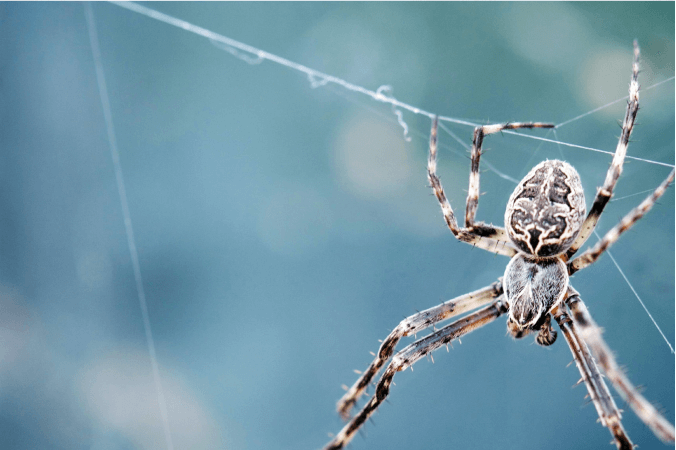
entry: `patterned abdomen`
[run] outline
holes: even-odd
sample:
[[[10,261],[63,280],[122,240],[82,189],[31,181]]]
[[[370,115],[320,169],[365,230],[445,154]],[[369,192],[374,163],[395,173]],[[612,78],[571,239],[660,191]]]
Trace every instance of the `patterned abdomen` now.
[[[538,257],[554,256],[563,252],[571,246],[580,229],[585,218],[586,211],[584,195],[578,173],[571,165],[563,161],[552,160],[542,162],[533,168],[517,186],[510,197],[505,215],[505,227],[511,241],[523,252]]]

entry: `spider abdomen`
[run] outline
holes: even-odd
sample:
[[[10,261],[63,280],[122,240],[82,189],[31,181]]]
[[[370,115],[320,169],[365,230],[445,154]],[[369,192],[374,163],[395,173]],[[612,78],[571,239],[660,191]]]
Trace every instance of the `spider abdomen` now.
[[[526,330],[532,330],[540,327],[547,315],[563,298],[568,287],[568,277],[566,265],[558,258],[549,258],[537,259],[521,254],[516,254],[507,266],[503,279],[504,291],[509,305],[510,331],[520,333]],[[516,333],[514,337],[521,337]]]
[[[552,160],[542,162],[533,168],[519,183],[510,197],[505,214],[505,227],[511,241],[523,252],[538,257],[547,257],[556,255],[565,251],[571,246],[581,227],[586,213],[584,194],[578,173],[571,165],[563,161]]]

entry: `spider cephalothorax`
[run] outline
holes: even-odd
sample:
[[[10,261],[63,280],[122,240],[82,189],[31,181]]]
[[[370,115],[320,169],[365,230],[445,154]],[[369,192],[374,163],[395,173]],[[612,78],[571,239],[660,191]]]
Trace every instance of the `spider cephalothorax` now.
[[[415,362],[468,333],[508,313],[508,331],[517,339],[537,330],[536,343],[550,346],[556,339],[552,318],[558,324],[598,413],[601,424],[610,430],[618,450],[632,450],[634,446],[622,426],[620,412],[612,398],[599,369],[597,362],[628,404],[659,438],[668,443],[675,442],[674,426],[666,419],[639,393],[622,372],[577,291],[570,285],[569,276],[595,262],[603,252],[644,215],[665,192],[675,175],[673,170],[657,189],[591,248],[574,257],[590,235],[610,198],[621,172],[629,140],[638,109],[638,46],[635,41],[629,100],[620,138],[604,183],[598,190],[588,215],[578,172],[562,160],[545,161],[535,166],[517,186],[509,200],[505,215],[505,229],[475,221],[480,195],[480,161],[484,136],[504,131],[526,128],[555,128],[553,124],[531,122],[484,125],[475,129],[471,152],[470,177],[464,227],[459,225],[436,172],[438,117],[432,120],[428,164],[428,179],[441,208],[446,224],[456,238],[475,247],[511,258],[503,277],[492,284],[407,317],[384,339],[372,362],[338,402],[338,412],[345,418],[350,418],[350,412],[380,370],[390,360],[371,397],[356,416],[328,443],[324,450],[342,449],[388,396],[395,374],[412,366]],[[436,330],[395,353],[396,345],[401,338],[419,333],[430,326]],[[438,323],[464,313],[469,313],[437,330]]]
[[[567,291],[569,279],[566,266],[559,258],[535,258],[519,253],[512,258],[507,266],[503,280],[504,291],[509,307],[508,329],[514,338],[520,338],[534,330],[541,330],[536,340],[540,345],[552,345],[556,338],[556,333],[551,327],[550,311],[560,303]]]

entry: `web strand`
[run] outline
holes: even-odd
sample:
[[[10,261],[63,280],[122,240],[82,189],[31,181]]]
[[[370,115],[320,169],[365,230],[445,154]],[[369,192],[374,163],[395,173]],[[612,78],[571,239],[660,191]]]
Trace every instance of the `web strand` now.
[[[434,114],[399,101],[394,98],[383,93],[384,89],[373,91],[321,72],[235,40],[182,20],[132,2],[110,2],[116,5],[151,18],[185,30],[229,47],[228,51],[232,53],[231,49],[236,49],[250,54],[261,60],[268,60],[306,74],[313,84],[320,85],[331,83],[339,85],[348,90],[364,94],[377,101],[391,104],[395,107],[405,109],[414,113],[424,115],[432,119]],[[451,118],[447,118],[446,120],[463,123]]]
[[[621,98],[610,102],[604,105],[570,119],[561,123],[557,124],[556,128],[559,128],[589,115],[604,109],[612,105],[627,99],[629,98],[628,94],[627,96]],[[649,90],[667,82],[676,79],[673,75],[672,77],[668,78],[641,90],[645,91]]]
[[[625,281],[641,305],[659,333],[668,346],[672,354],[675,354],[674,349],[669,341],[653,317],[627,277],[609,250],[606,251],[606,252]],[[602,239],[601,238],[596,230],[593,230],[598,240]]]
[[[416,130],[410,130],[403,119],[401,109],[433,119],[436,115],[417,107],[404,103],[389,95],[384,94],[390,91],[388,86],[381,86],[375,91],[354,84],[334,76],[326,74],[214,32],[174,17],[132,2],[122,2],[112,1],[115,5],[203,37],[209,39],[211,43],[250,64],[258,64],[267,60],[306,74],[312,88],[333,84],[340,86],[346,90],[363,94],[379,102],[391,104],[397,121],[404,130],[406,140],[409,130],[417,135],[421,134]],[[519,136],[555,144],[614,156],[614,152],[507,130],[503,130],[502,133]],[[629,97],[625,96],[589,111],[557,124],[555,128],[559,128],[604,109]],[[613,262],[653,322],[673,353],[673,348],[666,338],[625,275],[611,254]],[[438,116],[439,122],[448,122],[471,127],[478,127],[478,123],[446,116]],[[673,168],[673,164],[627,155],[625,158],[656,165]],[[517,184],[516,180],[484,162],[487,167],[501,177]],[[440,127],[464,147],[468,147],[462,140],[440,123]],[[642,89],[646,91],[675,79],[673,76]]]
[[[334,76],[326,74],[289,60],[235,40],[182,20],[132,2],[122,2],[112,1],[113,4],[153,19],[182,29],[208,39],[215,45],[225,50],[250,64],[258,64],[267,60],[306,74],[313,88],[329,84],[336,84],[348,90],[366,95],[379,102],[391,104],[399,122],[406,133],[407,127],[400,113],[397,113],[397,107],[433,119],[436,115],[430,112],[400,101],[393,97],[385,94],[388,86],[381,86],[375,91],[354,84]],[[509,131],[503,133],[519,135],[576,148],[613,155],[613,152],[538,137]],[[480,124],[451,117],[439,115],[438,120],[466,126],[475,127]],[[605,108],[626,98],[626,96],[594,110],[561,123],[557,127],[567,124],[587,115]],[[674,167],[674,165],[626,155],[626,158],[667,167]],[[650,89],[675,78],[671,77],[645,89]],[[250,54],[253,58],[248,57],[236,50]]]
[[[345,94],[338,89],[329,87],[333,93],[349,101],[359,105],[360,107],[368,110],[382,119],[394,123],[400,123],[399,115],[396,119],[386,115],[379,110],[363,102],[357,100]],[[484,157],[481,164],[499,177],[511,182],[516,185],[518,180],[500,171]],[[443,130],[461,146],[468,152],[472,147],[442,123],[439,123],[439,128]],[[406,128],[404,132],[408,132],[425,142],[429,141],[429,134],[425,134],[414,128]],[[447,150],[461,157],[467,157],[467,155],[444,143],[438,142],[437,144],[439,148]]]
[[[645,190],[635,193],[620,197],[614,198],[616,197],[611,198],[610,202],[613,202],[626,199],[632,197],[651,192],[654,192],[654,187],[653,189],[649,189]]]
[[[90,2],[84,2],[84,8],[95,67],[98,87],[106,126],[108,139],[124,221],[127,240],[142,317],[148,350],[151,362],[152,370],[167,448],[173,450],[173,444],[169,424],[166,404],[161,382],[147,304],[141,275],[140,266],[133,230],[130,212],[127,199],[126,191],[115,134],[111,111],[97,34],[92,8]]]
[[[502,133],[519,136],[542,141],[570,147],[577,148],[610,155],[614,155],[614,152],[579,145],[545,138],[537,136],[520,133],[508,130],[503,130]],[[629,159],[667,167],[674,168],[674,165],[657,161],[626,155],[624,159]]]
[[[637,299],[668,346],[672,354],[674,354],[674,349],[669,341],[653,317],[627,277],[613,256],[610,250],[606,250],[606,252],[611,259],[619,273],[620,273],[626,283]],[[648,192],[654,191],[654,189],[649,189],[649,190],[610,200],[610,202],[623,199]],[[599,241],[601,238],[595,228],[593,231]],[[560,144],[558,148],[563,158],[563,153]],[[556,129],[553,129],[554,136],[558,139],[556,133]]]

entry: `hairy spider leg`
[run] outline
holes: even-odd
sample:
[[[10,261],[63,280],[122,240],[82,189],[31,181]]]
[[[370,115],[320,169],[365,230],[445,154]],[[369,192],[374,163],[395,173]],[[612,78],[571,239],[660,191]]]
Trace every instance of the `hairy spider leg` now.
[[[668,176],[658,187],[655,191],[636,207],[632,210],[614,227],[610,230],[592,247],[568,263],[568,270],[570,275],[592,264],[613,244],[619,239],[620,235],[628,230],[650,210],[656,202],[666,191],[670,183],[674,182],[674,170],[672,170]]]
[[[567,299],[566,303],[571,312],[574,323],[579,328],[581,337],[587,345],[610,381],[624,399],[631,407],[639,418],[652,430],[655,435],[666,443],[674,443],[675,437],[674,426],[658,412],[656,408],[641,395],[628,379],[616,362],[614,356],[603,339],[601,330],[591,317],[586,306],[576,292]]]
[[[325,446],[323,450],[334,450],[343,448],[350,442],[354,435],[388,396],[393,377],[397,372],[405,370],[426,355],[460,337],[493,321],[508,311],[508,304],[500,297],[488,306],[465,317],[457,320],[447,325],[436,332],[409,345],[395,355],[378,382],[374,394],[361,411]]]
[[[627,107],[622,126],[622,131],[610,166],[607,172],[603,186],[599,188],[591,208],[576,239],[566,253],[564,259],[568,260],[577,252],[590,236],[612,195],[620,174],[621,175],[629,141],[639,108],[639,86],[638,82],[639,64],[639,56],[640,52],[638,42],[634,39],[634,55]]]
[[[578,329],[563,307],[559,307],[554,311],[554,316],[568,344],[577,367],[582,377],[580,382],[584,381],[590,397],[594,404],[602,425],[609,429],[619,450],[633,450],[633,445],[621,423],[621,412],[617,407],[601,374],[584,341],[580,338]],[[573,291],[569,287],[569,292]]]
[[[436,306],[409,316],[398,324],[382,343],[374,360],[355,383],[350,387],[337,404],[337,409],[342,418],[347,420],[353,407],[380,370],[393,354],[397,344],[402,337],[413,335],[438,323],[460,314],[479,308],[502,294],[503,290],[502,282],[498,281],[488,286],[455,298]]]
[[[503,228],[484,224],[475,224],[470,228],[465,228],[459,227],[452,208],[447,199],[439,178],[436,173],[437,165],[437,137],[438,119],[436,115],[432,122],[429,150],[428,165],[428,179],[435,195],[441,207],[444,218],[448,227],[455,237],[459,240],[490,252],[510,257],[514,256],[517,252],[509,240]]]
[[[480,173],[479,168],[482,151],[483,140],[485,136],[505,130],[511,130],[523,128],[554,128],[555,124],[534,122],[516,122],[510,123],[487,125],[476,127],[474,131],[471,153],[471,160],[468,195],[466,203],[465,225],[469,230],[474,227],[484,225],[480,223],[475,224],[474,220],[478,206],[480,191]]]

